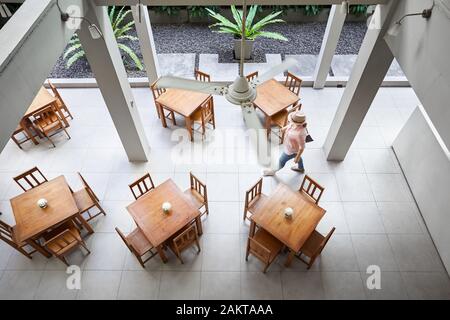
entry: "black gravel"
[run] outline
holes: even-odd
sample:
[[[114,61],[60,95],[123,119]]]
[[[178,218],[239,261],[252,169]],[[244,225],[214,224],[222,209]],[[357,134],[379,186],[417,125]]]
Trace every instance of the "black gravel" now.
[[[234,62],[233,51],[233,36],[211,32],[206,24],[156,24],[152,26],[157,53],[196,53],[196,63],[198,67],[199,53],[219,54],[219,62]],[[265,62],[265,54],[281,54],[283,59],[285,54],[319,54],[322,41],[326,26],[324,22],[313,22],[309,23],[289,23],[270,26],[267,30],[281,33],[290,40],[286,42],[269,39],[260,38],[255,41],[252,62]],[[362,22],[346,22],[337,47],[336,54],[357,54],[359,50],[366,31],[366,24]],[[59,58],[50,76],[54,78],[80,78],[93,77],[87,60],[83,58],[67,69],[63,60]],[[124,58],[127,71],[130,77],[146,77],[145,72],[137,69],[131,60]],[[138,41],[123,42],[131,47],[142,60],[140,49]]]

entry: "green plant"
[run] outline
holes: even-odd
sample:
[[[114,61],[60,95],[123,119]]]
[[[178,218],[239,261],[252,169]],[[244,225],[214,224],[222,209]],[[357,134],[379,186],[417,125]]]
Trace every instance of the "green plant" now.
[[[287,13],[291,8],[291,6],[287,5],[270,5],[272,6],[267,6],[274,12],[282,11],[282,15],[286,15]]]
[[[209,7],[201,6],[189,6],[187,9],[190,17],[197,18],[207,17],[209,14],[210,13],[206,10],[207,8],[216,12],[220,11],[220,7],[216,6],[207,6]]]
[[[318,15],[321,11],[322,10],[322,6],[320,5],[305,5],[303,8],[304,14],[307,16],[314,16]]]
[[[259,37],[269,38],[278,40],[287,41],[288,39],[279,33],[273,32],[263,31],[263,28],[270,24],[285,22],[281,19],[276,19],[282,12],[280,11],[271,13],[254,24],[254,19],[258,9],[258,5],[252,5],[247,15],[245,26],[245,35],[246,39],[253,40]],[[242,38],[242,24],[243,14],[242,10],[237,10],[235,6],[231,6],[231,9],[234,21],[232,22],[218,13],[208,9],[209,15],[218,21],[217,23],[210,25],[210,28],[215,29],[214,32],[233,34],[235,37]]]
[[[160,14],[165,14],[169,16],[178,16],[180,12],[181,8],[182,7],[176,6],[158,6],[154,7],[155,12],[159,13]]]
[[[126,23],[124,21],[127,16],[131,13],[130,9],[125,10],[126,6],[122,7],[116,14],[116,7],[114,6],[109,9],[109,16],[114,34],[116,38],[120,51],[131,59],[139,70],[143,70],[143,66],[140,60],[132,49],[122,42],[125,40],[137,41],[137,38],[129,34],[129,32],[134,24],[133,20]],[[69,68],[82,57],[86,55],[83,49],[79,38],[76,33],[73,38],[69,41],[69,45],[62,58],[66,60],[66,67]]]
[[[368,5],[351,5],[349,8],[350,13],[357,16],[362,15],[366,15],[368,7]]]

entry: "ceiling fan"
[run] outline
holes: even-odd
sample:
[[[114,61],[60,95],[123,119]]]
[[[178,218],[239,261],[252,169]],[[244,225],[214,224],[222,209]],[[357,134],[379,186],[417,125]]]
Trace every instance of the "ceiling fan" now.
[[[256,98],[257,94],[256,89],[257,86],[285,71],[297,64],[296,60],[291,58],[286,60],[282,63],[273,67],[252,81],[247,81],[244,72],[244,67],[245,29],[247,12],[246,1],[243,0],[241,51],[241,57],[239,67],[239,74],[234,82],[204,82],[188,79],[171,76],[162,76],[156,83],[156,87],[161,88],[175,88],[201,92],[214,95],[220,95],[225,97],[232,104],[241,106],[243,111],[244,120],[249,128],[258,129],[265,129],[256,114],[256,111],[252,103]]]

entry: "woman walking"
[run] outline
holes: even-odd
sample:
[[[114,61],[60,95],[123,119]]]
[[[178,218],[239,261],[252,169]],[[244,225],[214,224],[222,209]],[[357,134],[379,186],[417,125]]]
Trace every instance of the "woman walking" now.
[[[288,124],[281,129],[284,133],[284,150],[280,157],[279,161],[278,168],[274,170],[272,169],[264,170],[264,176],[271,176],[283,168],[288,160],[293,159],[297,166],[291,167],[291,170],[301,173],[304,173],[304,166],[302,157],[301,157],[305,148],[306,138],[308,134],[307,129],[306,117],[302,111],[296,111],[288,115]]]

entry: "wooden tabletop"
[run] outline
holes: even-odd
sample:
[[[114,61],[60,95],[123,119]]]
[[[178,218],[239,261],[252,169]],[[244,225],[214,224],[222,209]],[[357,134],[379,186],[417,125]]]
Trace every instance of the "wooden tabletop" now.
[[[70,218],[79,212],[77,206],[64,176],[58,177],[15,197],[10,200],[13,212],[16,220],[15,235],[16,241],[20,243],[36,236],[48,229]],[[48,207],[44,209],[37,207],[37,201],[42,198],[48,199]]]
[[[300,100],[298,96],[292,92],[286,87],[277,81],[272,79],[265,82],[257,87],[257,97],[253,103],[260,109],[268,116],[272,116],[277,113],[285,109]]]
[[[262,206],[250,217],[253,221],[282,242],[294,252],[298,252],[310,235],[314,230],[326,212],[325,210],[309,200],[298,191],[294,191],[284,184],[280,183],[268,198],[266,203]],[[288,219],[284,217],[284,208],[290,207],[294,210],[292,218]]]
[[[168,108],[186,117],[188,117],[201,105],[210,97],[210,95],[203,93],[178,89],[167,89],[166,92],[159,96],[155,101]]]
[[[178,231],[199,216],[200,212],[190,201],[173,181],[169,179],[128,206],[127,209],[135,221],[137,225],[154,247],[158,247]],[[165,202],[171,202],[172,208],[169,213],[164,213],[161,205]]]
[[[24,116],[25,117],[29,117],[37,111],[46,107],[50,105],[56,101],[56,98],[49,93],[44,87],[41,87],[38,93],[29,107]]]

